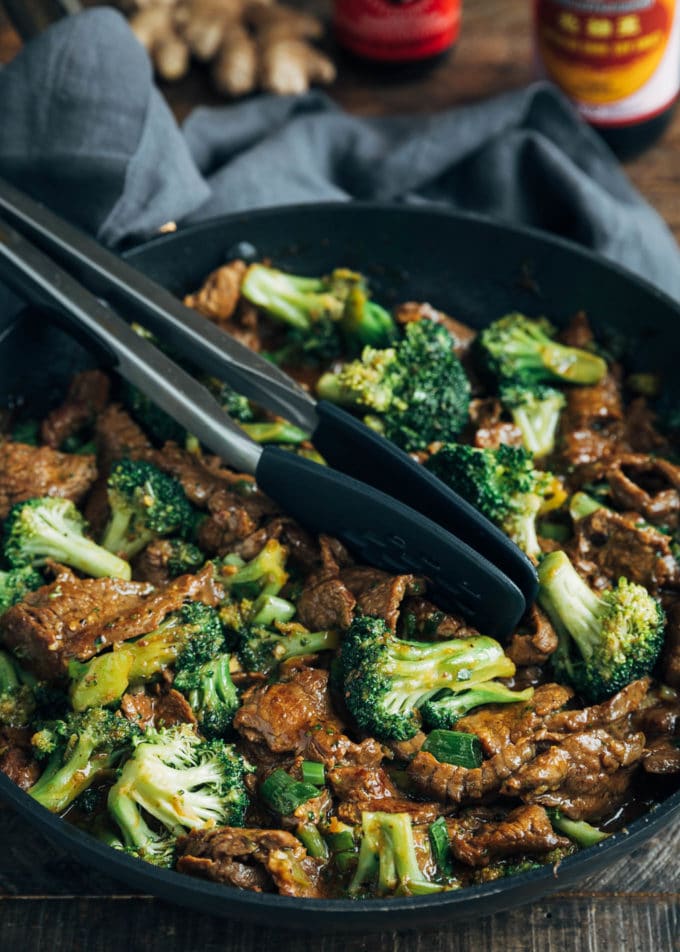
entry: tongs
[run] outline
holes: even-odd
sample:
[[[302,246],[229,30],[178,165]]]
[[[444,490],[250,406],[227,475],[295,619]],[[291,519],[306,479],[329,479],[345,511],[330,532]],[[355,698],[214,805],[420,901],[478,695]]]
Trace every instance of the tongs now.
[[[496,527],[401,450],[343,410],[325,401],[317,402],[282,371],[185,306],[163,288],[44,207],[0,180],[0,276],[29,302],[46,307],[98,351],[100,358],[143,392],[232,467],[254,475],[261,489],[306,527],[338,536],[362,559],[387,570],[426,575],[443,605],[460,612],[481,631],[500,637],[509,633],[537,594],[534,565]],[[257,445],[234,423],[200,383],[136,332],[125,321],[137,320],[197,367],[233,386],[239,393],[305,429],[329,465],[324,467],[277,447]]]

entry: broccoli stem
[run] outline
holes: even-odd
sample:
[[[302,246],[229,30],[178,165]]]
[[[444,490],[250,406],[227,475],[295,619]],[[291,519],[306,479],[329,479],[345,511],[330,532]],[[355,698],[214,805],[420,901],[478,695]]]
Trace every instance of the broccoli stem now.
[[[548,809],[548,814],[554,828],[563,833],[575,842],[583,849],[597,844],[608,838],[609,834],[595,827],[583,820],[577,821],[567,818],[557,809]]]
[[[252,303],[262,308],[270,315],[293,327],[303,330],[308,330],[313,322],[326,315],[338,320],[343,311],[343,302],[327,291],[324,282],[320,279],[295,276],[258,264],[253,264],[249,268],[241,287],[241,294]]]
[[[305,847],[309,856],[320,859],[327,859],[329,855],[328,847],[316,826],[311,823],[306,823],[300,825],[297,829],[296,834]]]
[[[262,444],[274,443],[293,444],[299,444],[309,439],[309,435],[298,427],[285,421],[272,422],[246,423],[240,424],[241,428],[256,442]]]
[[[275,595],[262,595],[255,602],[252,610],[253,614],[250,620],[251,624],[267,626],[277,622],[288,622],[294,617],[296,610],[296,606],[287,600]]]
[[[564,551],[555,551],[547,555],[540,564],[538,572],[540,586],[539,600],[558,629],[572,637],[577,644],[586,661],[597,647],[600,633],[599,619],[602,613],[602,604],[600,599],[577,573]]]
[[[587,517],[587,516],[600,509],[606,508],[600,501],[583,492],[577,492],[571,498],[569,504],[569,513],[571,517],[575,522]]]
[[[492,639],[480,636],[473,639],[458,639],[448,642],[437,643],[394,640],[390,646],[391,675],[396,690],[401,684],[417,685],[419,690],[429,685],[435,690],[458,685],[465,687],[496,677],[511,677],[516,667],[504,653],[500,645]]]
[[[418,865],[410,817],[406,814],[392,814],[363,812],[362,817],[362,828],[363,834],[356,871],[349,888],[349,895],[356,895],[366,883],[377,879],[377,894],[382,895],[393,894],[399,886],[399,892],[406,895],[421,895],[439,892],[444,888],[439,884],[428,881]]]
[[[72,801],[89,787],[98,772],[111,764],[113,760],[112,755],[109,751],[94,752],[94,744],[80,736],[73,751],[69,753],[68,761],[61,767],[56,766],[61,762],[62,756],[60,752],[55,753],[48,763],[47,768],[37,782],[28,791],[31,796],[53,813],[61,813]]]

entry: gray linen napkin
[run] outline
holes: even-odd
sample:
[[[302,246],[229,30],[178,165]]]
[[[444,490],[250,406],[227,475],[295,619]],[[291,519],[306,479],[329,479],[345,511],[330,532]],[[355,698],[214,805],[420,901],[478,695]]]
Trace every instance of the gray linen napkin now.
[[[12,63],[0,71],[0,173],[113,246],[148,237],[167,221],[193,222],[226,212],[293,202],[364,199],[430,204],[480,212],[507,221],[527,224],[571,238],[632,269],[680,300],[680,253],[671,234],[655,211],[634,190],[612,154],[552,85],[539,84],[484,102],[436,115],[369,119],[349,117],[321,93],[285,98],[262,96],[221,108],[196,108],[180,130],[155,86],[148,59],[119,13],[100,7],[62,21],[28,45]]]

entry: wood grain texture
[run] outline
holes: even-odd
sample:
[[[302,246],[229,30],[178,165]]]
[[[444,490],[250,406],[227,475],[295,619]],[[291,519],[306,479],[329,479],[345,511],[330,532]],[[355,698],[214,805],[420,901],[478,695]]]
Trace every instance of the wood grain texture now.
[[[230,952],[254,952],[275,947],[281,952],[364,952],[460,952],[496,950],[504,952],[612,952],[680,952],[680,826],[660,836],[571,891],[522,909],[433,933],[387,933],[366,938],[283,933],[199,916],[148,897],[130,896],[128,888],[77,864],[7,809],[0,809],[0,949],[44,952],[106,952],[116,950]],[[361,115],[438,111],[518,87],[531,79],[529,16],[531,3],[514,0],[472,0],[466,4],[462,39],[455,53],[426,76],[399,83],[382,78],[340,57],[340,79],[329,92],[344,108]],[[662,142],[627,167],[632,179],[680,238],[680,112]],[[219,105],[203,71],[196,68],[186,80],[164,89],[179,120],[198,102]],[[21,45],[0,11],[0,63],[9,63]],[[299,0],[301,6],[327,11],[327,0]]]

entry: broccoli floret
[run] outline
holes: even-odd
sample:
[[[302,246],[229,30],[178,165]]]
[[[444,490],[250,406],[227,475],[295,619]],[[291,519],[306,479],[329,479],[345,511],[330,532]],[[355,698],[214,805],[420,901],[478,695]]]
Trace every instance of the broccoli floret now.
[[[556,330],[546,319],[531,319],[519,313],[512,313],[491,324],[480,334],[478,341],[486,364],[499,381],[529,387],[541,383],[549,383],[559,380],[575,384],[593,385],[597,383],[607,374],[606,362],[600,357],[588,351],[560,344],[554,339]]]
[[[247,398],[237,393],[231,386],[216,378],[209,377],[201,380],[225,411],[232,419],[240,423],[251,423],[254,418],[253,410]]]
[[[52,812],[61,813],[81,794],[95,782],[103,771],[114,767],[129,750],[139,731],[129,721],[97,707],[83,714],[70,714],[63,720],[50,722],[32,737],[32,744],[37,758],[48,758],[46,767],[40,778],[28,791],[31,796]]]
[[[360,615],[356,617],[343,639],[340,655],[344,696],[348,709],[361,729],[381,740],[405,740],[415,735],[421,724],[419,708],[445,688],[457,693],[492,679],[513,676],[515,665],[504,653],[500,644],[489,637],[481,636],[429,643],[397,639],[383,619]]]
[[[335,650],[339,644],[338,631],[330,630],[311,632],[299,623],[285,623],[279,622],[274,629],[256,625],[243,628],[237,635],[238,655],[240,663],[244,671],[268,674],[277,668],[279,664],[289,659],[328,650]]]
[[[0,651],[0,725],[16,728],[28,726],[31,722],[37,706],[33,687],[28,678],[11,656],[6,651]]]
[[[336,323],[329,319],[322,319],[313,324],[313,337],[306,331],[296,328],[288,328],[283,346],[276,350],[265,354],[268,359],[278,365],[291,365],[308,364],[316,366],[330,362],[341,357],[343,353],[343,343]]]
[[[350,897],[367,892],[376,896],[397,895],[424,895],[442,891],[443,885],[430,881],[418,864],[410,816],[406,813],[394,814],[375,812],[362,812],[362,834],[356,869],[348,890]]]
[[[169,576],[174,578],[184,574],[192,574],[199,570],[205,563],[206,557],[198,546],[181,539],[168,540],[171,547],[171,551],[166,563]]]
[[[651,673],[663,647],[665,615],[660,603],[650,595],[644,587],[621,578],[615,587],[600,594],[595,594],[578,574],[563,551],[555,551],[546,556],[539,566],[539,600],[558,632],[559,647],[551,659],[556,676],[567,681],[589,702],[601,702],[634,680]]]
[[[225,562],[220,580],[233,599],[256,599],[260,596],[277,595],[288,579],[286,568],[287,550],[275,539],[269,539],[258,555],[244,565],[239,566]]]
[[[176,668],[176,677],[172,685],[186,696],[197,718],[202,734],[208,738],[222,737],[231,729],[233,718],[240,704],[238,691],[233,683],[230,672],[230,655],[224,651],[202,664],[194,665],[187,664],[184,656],[180,656]]]
[[[123,402],[136,421],[157,444],[162,445],[167,441],[171,441],[183,444],[186,437],[186,430],[168,414],[154,403],[152,399],[131,383],[123,380],[121,386],[121,394]]]
[[[194,525],[194,511],[180,483],[150,463],[142,460],[131,460],[126,458],[116,463],[108,479],[107,487],[111,516],[103,535],[102,545],[111,552],[121,553],[130,558],[140,552],[152,539],[172,534],[184,538],[190,536]]]
[[[49,560],[68,565],[91,577],[115,577],[127,580],[131,578],[131,569],[128,563],[83,535],[88,525],[71,500],[54,497],[44,497],[17,503],[12,507],[4,527],[4,554],[7,561],[12,567],[40,567]]]
[[[136,740],[133,754],[123,767],[119,779],[109,792],[107,804],[111,815],[121,830],[125,846],[151,862],[164,863],[171,852],[171,841],[183,832],[213,825],[243,826],[248,799],[244,779],[249,769],[234,747],[219,741],[202,741],[187,724],[170,728],[147,732]],[[152,817],[164,828],[160,833],[150,827],[145,815]]]
[[[504,405],[511,413],[515,424],[522,432],[523,446],[535,457],[542,457],[552,453],[555,443],[555,436],[559,422],[561,412],[566,402],[564,394],[556,389],[543,385],[535,385],[531,387],[516,385],[506,385],[501,390],[501,399]]]
[[[109,705],[120,699],[130,684],[152,680],[164,669],[176,663],[189,667],[197,667],[210,660],[224,648],[224,638],[218,613],[212,608],[200,602],[192,602],[169,614],[155,630],[135,640],[116,645],[111,651],[100,655],[85,663],[72,661],[69,666],[71,704],[77,712],[89,708]]]
[[[496,449],[480,449],[461,444],[445,444],[425,462],[426,467],[467,500],[484,515],[499,526],[526,554],[536,560],[541,554],[536,528],[536,517],[561,505],[566,496],[560,481],[550,473],[534,469],[531,455],[526,449],[502,445]]]
[[[366,414],[365,421],[405,450],[411,452],[425,448],[430,442],[453,440],[467,422],[470,396],[470,387],[464,370],[453,349],[452,339],[444,327],[428,320],[408,324],[403,338],[393,347],[385,349],[365,348],[360,359],[347,363],[337,373],[324,373],[317,386],[319,396],[332,402],[347,406]]]
[[[39,588],[44,584],[44,580],[40,573],[30,566],[0,572],[0,616],[13,605],[23,600],[28,593]]]
[[[455,725],[457,721],[471,710],[480,706],[490,704],[501,704],[523,702],[530,700],[533,695],[533,688],[530,687],[522,691],[513,691],[502,684],[489,680],[459,693],[446,693],[427,702],[421,707],[421,714],[426,724],[432,729],[448,729]]]
[[[316,331],[320,327],[324,348],[328,351],[333,329],[336,325],[348,348],[358,351],[365,345],[381,347],[390,343],[396,332],[396,326],[390,314],[374,302],[369,300],[365,281],[361,275],[346,269],[336,269],[329,277],[317,278],[298,277],[260,264],[253,264],[249,268],[241,287],[241,293],[247,300],[266,311],[270,315],[312,340],[317,336]]]

